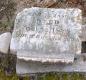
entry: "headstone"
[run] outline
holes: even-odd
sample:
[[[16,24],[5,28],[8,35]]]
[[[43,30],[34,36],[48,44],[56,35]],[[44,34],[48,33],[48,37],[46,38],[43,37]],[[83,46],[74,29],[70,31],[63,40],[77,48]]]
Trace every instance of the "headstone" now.
[[[11,33],[9,32],[7,32],[0,35],[0,52],[4,53],[8,53],[9,48],[11,40]]]
[[[76,54],[80,54],[81,52],[81,40],[79,36],[81,35],[81,10],[76,8],[57,9],[51,8],[42,8],[34,7],[32,8],[27,8],[20,12],[17,16],[15,21],[14,30],[12,36],[11,44],[10,48],[12,52],[17,52],[17,57],[25,60],[29,60],[45,62],[69,62],[67,61],[73,62],[74,58],[73,56]],[[68,56],[72,57],[69,60]]]
[[[69,64],[69,63],[73,63],[74,59],[74,54],[70,54],[66,53],[62,54],[46,54],[36,53],[38,54],[34,53],[30,53],[29,51],[29,53],[26,51],[21,51],[23,50],[17,52],[17,58],[22,60],[22,59],[26,61],[30,61],[28,60],[32,61],[36,61],[44,63],[45,62],[57,63],[58,62]]]

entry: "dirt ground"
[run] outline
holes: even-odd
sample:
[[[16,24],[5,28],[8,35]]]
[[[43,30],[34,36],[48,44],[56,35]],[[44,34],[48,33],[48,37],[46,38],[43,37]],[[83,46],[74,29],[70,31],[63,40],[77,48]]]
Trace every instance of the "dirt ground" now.
[[[17,5],[17,10],[19,11],[23,9],[23,8],[30,7],[41,7],[46,8],[44,7],[49,8],[70,8],[68,7],[75,8],[73,7],[77,8],[80,8],[82,10],[83,14],[83,16],[86,16],[86,0],[18,0],[15,2],[19,3]]]

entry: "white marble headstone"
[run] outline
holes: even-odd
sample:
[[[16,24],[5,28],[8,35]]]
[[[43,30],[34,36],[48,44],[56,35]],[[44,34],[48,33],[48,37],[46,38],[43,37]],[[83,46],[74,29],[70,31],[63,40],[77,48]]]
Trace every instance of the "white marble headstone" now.
[[[57,9],[51,8],[42,8],[35,7],[31,8],[27,8],[22,11],[17,15],[14,26],[14,30],[12,36],[11,45],[10,47],[11,51],[16,51],[17,53],[17,57],[21,59],[37,61],[47,62],[46,61],[52,62],[56,61],[55,62],[61,61],[64,62],[71,61],[71,59],[72,57],[72,61],[73,61],[75,53],[76,54],[80,54],[81,52],[81,42],[80,38],[81,32],[81,10],[76,8]],[[69,56],[71,57],[70,59],[67,60],[67,56]]]

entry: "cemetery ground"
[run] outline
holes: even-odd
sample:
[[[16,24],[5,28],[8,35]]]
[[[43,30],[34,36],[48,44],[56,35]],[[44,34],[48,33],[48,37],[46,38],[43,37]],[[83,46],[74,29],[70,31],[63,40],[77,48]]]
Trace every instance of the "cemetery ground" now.
[[[25,74],[27,75],[21,76],[21,75],[18,75],[16,74],[16,56],[15,55],[11,55],[9,52],[8,55],[2,53],[0,53],[0,80],[86,80],[86,73],[77,73],[77,72],[74,72],[74,73],[65,73],[65,72],[50,72],[50,73]],[[13,25],[14,25],[14,19],[16,19],[14,17],[16,17],[14,16],[15,14],[14,14],[15,13],[16,9],[15,9],[16,7],[15,8],[16,4],[11,2],[9,4],[7,4],[3,2],[2,3],[0,2],[0,9],[3,7],[1,5],[2,5],[2,3],[4,3],[5,5],[3,5],[4,6],[7,8],[3,9],[3,11],[0,11],[0,33],[7,32],[8,31],[12,32],[13,29]],[[39,3],[35,4],[35,2],[34,2],[35,0],[30,0],[30,1],[33,1],[32,2],[27,4],[27,1],[29,2],[28,0],[25,0],[23,5],[19,5],[20,6],[19,9],[21,9],[21,6],[23,7],[23,6],[26,7],[26,6],[31,6],[31,3],[33,7],[33,5],[35,6],[38,5],[39,7],[42,6],[43,7],[44,6],[44,7],[60,7],[60,6],[64,6],[65,3],[63,2],[66,1],[66,0],[62,0],[60,1],[60,0],[58,0],[60,2],[54,3],[54,4],[51,4],[51,2],[48,3],[46,4],[42,4],[43,0],[42,0],[42,2],[39,2]],[[82,1],[82,0],[78,0],[79,2],[77,3],[77,0],[74,1],[74,0],[67,0],[68,2],[70,4],[67,6],[72,5],[73,6],[73,5],[76,6],[77,5],[79,8],[81,8],[83,11],[86,11],[86,8],[85,7],[86,7],[86,2],[80,2],[80,1]],[[84,17],[86,17],[86,12],[83,12]],[[6,0],[2,0],[2,1],[6,1]],[[83,0],[83,1],[85,1],[85,0]],[[83,7],[81,5],[83,5]],[[10,1],[10,0],[7,1]],[[22,0],[23,1],[23,0]],[[25,1],[26,1],[26,2]],[[58,3],[58,4],[57,3]],[[18,4],[17,4],[18,5]],[[30,5],[29,4],[30,4]],[[41,4],[42,4],[42,5]],[[85,9],[84,8],[85,8]],[[86,22],[86,21],[85,21]]]
[[[4,56],[0,58],[0,80],[86,80],[86,76],[85,73],[78,73],[76,72],[72,73],[58,72],[43,73],[31,74],[27,74],[23,76],[17,75],[15,69],[15,65],[16,57],[12,55],[2,55]]]

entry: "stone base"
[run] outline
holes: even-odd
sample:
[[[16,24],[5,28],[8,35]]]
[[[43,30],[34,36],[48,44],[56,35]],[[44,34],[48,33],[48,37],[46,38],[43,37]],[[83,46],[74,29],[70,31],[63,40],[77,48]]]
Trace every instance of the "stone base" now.
[[[82,58],[77,59],[79,60],[75,60],[73,64],[68,64],[56,63],[58,64],[54,63],[46,63],[34,62],[30,61],[28,62],[23,60],[19,60],[18,58],[17,62],[16,69],[17,74],[22,74],[20,75],[24,74],[33,73],[38,73],[51,72],[86,72],[86,62],[83,62]]]

